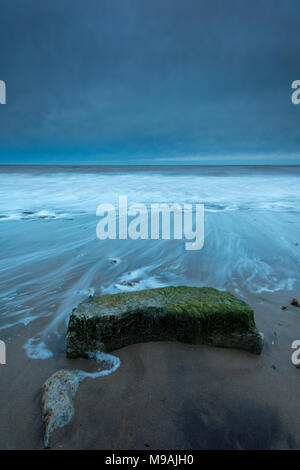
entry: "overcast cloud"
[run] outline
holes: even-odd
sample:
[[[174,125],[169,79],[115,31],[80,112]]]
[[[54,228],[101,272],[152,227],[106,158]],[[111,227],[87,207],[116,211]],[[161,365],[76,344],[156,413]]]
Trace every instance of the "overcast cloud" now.
[[[0,0],[0,78],[7,84],[7,105],[0,105],[0,163],[7,163],[194,163],[247,162],[300,163],[300,107],[291,103],[291,82],[300,78],[300,29],[299,0],[43,0]]]

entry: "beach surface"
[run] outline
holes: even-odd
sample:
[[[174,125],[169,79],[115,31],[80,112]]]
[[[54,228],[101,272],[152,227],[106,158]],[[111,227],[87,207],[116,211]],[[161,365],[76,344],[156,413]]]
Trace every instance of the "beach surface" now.
[[[67,359],[65,355],[65,337],[68,318],[73,307],[89,295],[172,285],[210,286],[229,291],[246,302],[254,309],[257,328],[265,334],[265,346],[260,356],[241,351],[169,342],[135,344],[112,352],[122,363],[113,374],[95,379],[87,378],[80,384],[75,401],[75,415],[69,424],[53,433],[51,449],[300,449],[300,415],[298,409],[300,386],[300,372],[291,361],[292,342],[300,339],[300,308],[289,304],[294,296],[300,300],[300,216],[300,172],[297,168],[229,169],[219,167],[205,169],[110,169],[29,169],[5,167],[0,170],[1,190],[0,220],[1,234],[0,283],[0,339],[5,340],[7,351],[6,365],[0,365],[0,449],[42,449],[41,386],[50,375],[59,369],[96,371],[99,366],[92,360]],[[110,201],[119,194],[126,194],[132,202],[195,202],[207,204],[205,215],[205,245],[199,252],[187,252],[182,240],[99,240],[96,236],[97,219],[95,212],[98,204]],[[140,282],[132,286],[127,284],[136,279]]]

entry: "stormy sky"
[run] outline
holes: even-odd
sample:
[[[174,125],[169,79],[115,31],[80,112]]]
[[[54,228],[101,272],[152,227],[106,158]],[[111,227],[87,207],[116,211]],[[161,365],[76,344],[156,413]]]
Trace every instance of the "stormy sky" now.
[[[188,163],[273,163],[300,164],[300,107],[291,103],[291,83],[300,77],[300,27],[299,0],[34,0],[0,0],[0,79],[7,83],[7,105],[0,105],[0,163],[96,164],[107,163],[175,164]]]

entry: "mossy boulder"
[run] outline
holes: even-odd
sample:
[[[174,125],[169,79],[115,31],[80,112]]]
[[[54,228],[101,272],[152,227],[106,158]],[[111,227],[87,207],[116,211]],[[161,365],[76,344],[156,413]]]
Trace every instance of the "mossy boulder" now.
[[[88,352],[99,350],[105,352],[109,352],[134,343],[166,340],[197,344],[206,344],[222,347],[237,348],[260,354],[263,346],[262,336],[256,328],[253,311],[246,303],[238,299],[229,293],[206,287],[201,288],[181,286],[173,287],[168,287],[101,296],[90,298],[79,304],[77,308],[73,309],[69,322],[67,336],[67,356],[72,358],[79,357],[87,357]]]

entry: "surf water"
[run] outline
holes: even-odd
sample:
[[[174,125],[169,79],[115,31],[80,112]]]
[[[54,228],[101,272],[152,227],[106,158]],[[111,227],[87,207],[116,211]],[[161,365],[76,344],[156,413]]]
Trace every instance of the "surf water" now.
[[[250,294],[294,289],[300,280],[300,167],[68,167],[64,168],[46,167],[1,167],[0,172],[0,230],[1,245],[0,266],[0,337],[12,337],[35,322],[40,326],[40,333],[27,341],[24,347],[30,358],[46,359],[56,353],[58,344],[65,333],[69,315],[74,307],[87,296],[172,285],[210,286],[230,291],[244,299]],[[184,240],[112,240],[100,241],[96,236],[96,226],[99,221],[95,211],[98,205],[105,202],[117,205],[120,194],[128,196],[128,204],[143,203],[149,206],[153,203],[203,203],[205,208],[205,243],[201,251],[186,251]]]

